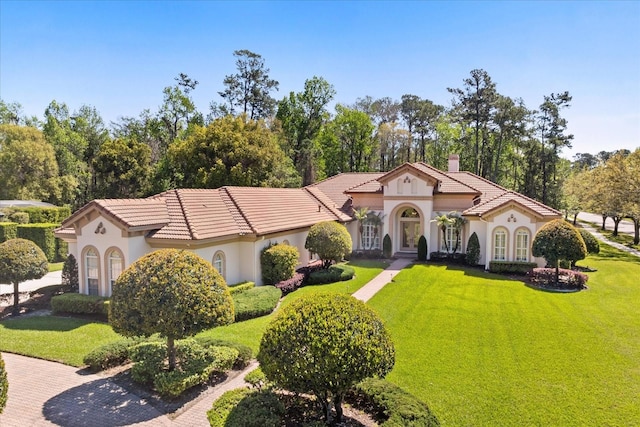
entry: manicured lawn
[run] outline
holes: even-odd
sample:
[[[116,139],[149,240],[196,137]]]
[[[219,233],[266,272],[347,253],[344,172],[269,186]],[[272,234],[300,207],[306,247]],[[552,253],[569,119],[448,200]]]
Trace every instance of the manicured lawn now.
[[[640,260],[602,244],[602,252],[578,263],[599,270],[590,274],[589,290],[573,294],[557,294],[533,290],[516,281],[470,269],[428,265],[416,265],[402,272],[369,302],[385,319],[395,341],[397,356],[396,365],[388,379],[428,402],[443,424],[453,426],[512,426],[516,425],[617,426],[640,425],[640,280]]]
[[[0,350],[59,362],[78,367],[83,366],[83,357],[87,352],[96,347],[120,338],[109,325],[80,319],[51,316],[39,316],[6,320],[0,323]]]
[[[57,263],[49,263],[49,272],[61,271],[63,269],[64,263],[65,262],[59,262]]]
[[[84,355],[96,347],[120,338],[108,324],[96,323],[79,319],[53,316],[21,318],[0,322],[0,350],[44,359],[57,361],[74,366],[81,366]],[[350,264],[356,269],[356,276],[351,281],[303,288],[285,297],[283,305],[306,294],[317,292],[341,292],[352,293],[369,281],[384,268],[386,264],[375,261],[359,260]],[[248,345],[257,353],[262,334],[271,318],[271,315],[201,332],[201,335],[213,336],[238,342]]]

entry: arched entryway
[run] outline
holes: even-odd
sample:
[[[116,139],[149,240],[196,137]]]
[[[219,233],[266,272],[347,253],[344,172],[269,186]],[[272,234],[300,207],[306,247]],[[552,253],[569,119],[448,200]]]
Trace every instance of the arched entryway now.
[[[399,250],[403,252],[413,252],[417,251],[418,241],[421,235],[421,225],[420,216],[417,210],[407,206],[401,213],[399,219],[400,239],[399,246]]]

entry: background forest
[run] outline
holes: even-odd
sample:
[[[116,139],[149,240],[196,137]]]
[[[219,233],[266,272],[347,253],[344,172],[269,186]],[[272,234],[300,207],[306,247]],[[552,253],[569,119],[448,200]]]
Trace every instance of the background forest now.
[[[208,111],[197,111],[191,96],[200,82],[183,73],[162,90],[164,102],[155,109],[145,109],[136,117],[121,117],[107,126],[95,108],[85,104],[72,111],[65,103],[53,100],[46,109],[43,118],[23,116],[20,103],[0,101],[0,199],[35,199],[78,208],[92,199],[142,197],[176,187],[211,188],[228,185],[298,187],[343,172],[388,171],[405,162],[423,161],[446,171],[449,153],[460,153],[462,168],[559,209],[574,209],[578,203],[563,197],[562,186],[571,174],[603,164],[616,153],[578,154],[573,163],[561,157],[562,148],[571,146],[573,136],[567,133],[563,111],[571,106],[570,92],[542,94],[540,106],[529,109],[520,98],[497,93],[496,84],[485,70],[473,69],[457,88],[448,88],[452,98],[451,106],[444,106],[412,94],[404,94],[399,99],[364,96],[349,104],[335,104],[336,91],[329,81],[315,75],[306,80],[304,87],[277,100],[278,81],[273,79],[263,57],[248,50],[234,51],[235,72],[226,76]],[[618,154],[624,158],[630,152],[624,151]]]

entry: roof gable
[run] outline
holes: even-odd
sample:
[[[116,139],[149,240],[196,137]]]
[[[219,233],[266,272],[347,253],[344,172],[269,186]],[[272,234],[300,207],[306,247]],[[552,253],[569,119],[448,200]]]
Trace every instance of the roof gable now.
[[[471,216],[479,216],[485,218],[489,217],[510,205],[516,205],[527,211],[533,216],[540,218],[556,218],[562,216],[562,213],[543,204],[518,193],[512,191],[508,191],[504,193],[470,208],[464,211],[462,215]]]
[[[428,171],[422,168],[417,167],[416,164],[406,163],[397,167],[377,179],[381,184],[385,185],[391,180],[400,176],[405,173],[409,173],[417,176],[425,180],[435,187],[440,181],[439,179]]]
[[[170,220],[165,203],[157,200],[143,199],[97,199],[88,203],[62,222],[61,228],[73,227],[84,218],[90,217],[94,211],[111,220],[123,229],[128,231],[151,230],[163,227],[168,224]]]

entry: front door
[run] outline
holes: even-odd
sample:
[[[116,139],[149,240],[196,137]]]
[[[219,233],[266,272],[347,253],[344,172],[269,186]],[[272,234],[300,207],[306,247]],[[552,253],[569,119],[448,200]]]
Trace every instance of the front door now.
[[[416,251],[417,249],[418,241],[420,237],[420,221],[401,221],[402,238],[401,251]]]

